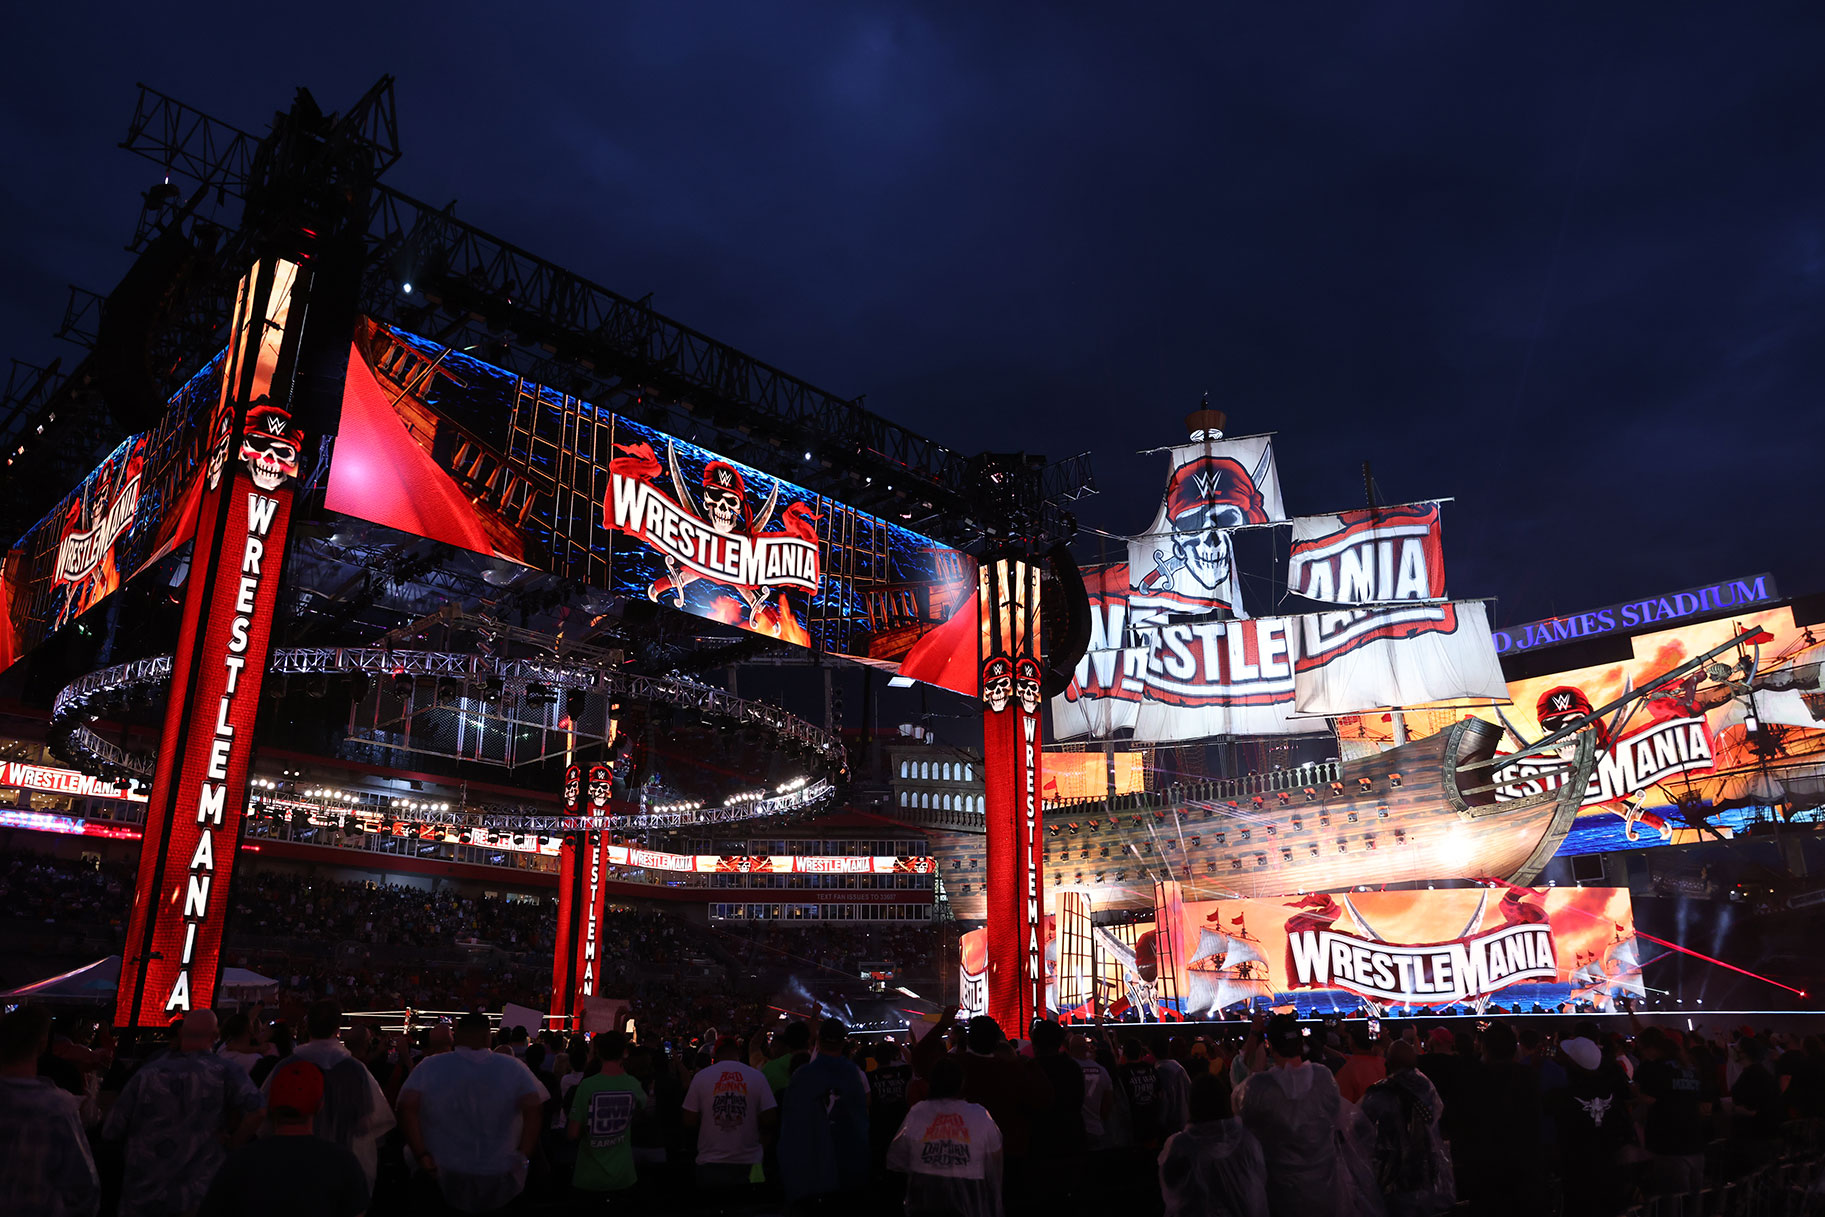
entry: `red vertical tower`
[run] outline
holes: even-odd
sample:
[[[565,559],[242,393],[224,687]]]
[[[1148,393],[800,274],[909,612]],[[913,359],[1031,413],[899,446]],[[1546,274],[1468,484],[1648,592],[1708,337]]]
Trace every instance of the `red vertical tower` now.
[[[585,784],[579,767],[571,766],[566,776],[565,803],[567,814],[582,813],[573,832],[566,837],[561,848],[560,897],[554,958],[551,1015],[573,1029],[581,1028],[587,998],[598,994],[601,963],[601,919],[604,907],[608,835],[605,825],[612,808],[612,771],[607,764],[590,765]],[[580,791],[583,801],[579,810],[576,800]]]
[[[135,896],[126,934],[115,1016],[117,1026],[161,1027],[177,1014],[214,1004],[232,872],[240,840],[257,713],[283,570],[285,546],[303,442],[289,410],[310,275],[292,260],[270,259],[255,264],[240,286],[233,322],[202,495],[152,793],[148,804]]]
[[[1041,798],[1043,737],[1041,720],[1040,567],[1019,557],[984,560],[978,571],[979,652],[984,723],[985,801],[987,840],[988,1010],[1009,1036],[1025,1036],[1034,1018],[1045,1014],[1045,932]]]
[[[554,1019],[562,1019],[555,1026],[570,1028],[572,1018],[577,1012],[574,1008],[576,950],[575,943],[576,911],[582,903],[581,883],[584,871],[579,866],[579,834],[566,833],[560,847],[559,909],[557,917],[549,1012]],[[573,764],[567,767],[562,799],[564,815],[569,818],[581,815],[582,768]]]

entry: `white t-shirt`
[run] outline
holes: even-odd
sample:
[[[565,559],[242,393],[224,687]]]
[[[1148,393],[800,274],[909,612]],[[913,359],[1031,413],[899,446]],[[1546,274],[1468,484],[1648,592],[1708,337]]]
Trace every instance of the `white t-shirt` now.
[[[763,1156],[759,1125],[760,1113],[777,1107],[771,1088],[762,1072],[734,1059],[714,1063],[694,1075],[683,1102],[683,1111],[700,1114],[696,1163],[750,1164],[760,1162]]]
[[[401,1088],[401,1095],[421,1092],[420,1123],[425,1146],[438,1164],[444,1198],[465,1212],[479,1212],[506,1205],[524,1186],[525,1172],[518,1155],[523,1120],[518,1105],[528,1095],[544,1101],[549,1094],[524,1063],[512,1055],[459,1046],[452,1051],[428,1057],[411,1073]]]
[[[260,1054],[256,1052],[245,1053],[232,1050],[225,1043],[215,1051],[217,1055],[232,1061],[250,1074],[254,1066],[262,1059]]]
[[[1002,1151],[1002,1135],[985,1107],[959,1099],[922,1100],[911,1108],[896,1136],[896,1144],[890,1156],[890,1168],[899,1159],[910,1173],[982,1180],[989,1156]]]

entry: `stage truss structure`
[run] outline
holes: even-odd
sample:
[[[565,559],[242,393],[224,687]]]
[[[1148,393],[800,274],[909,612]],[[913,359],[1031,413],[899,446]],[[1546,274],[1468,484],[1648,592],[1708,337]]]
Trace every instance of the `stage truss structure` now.
[[[389,747],[511,767],[546,760],[581,739],[607,742],[615,706],[631,703],[695,715],[704,723],[761,732],[776,750],[798,755],[825,770],[825,787],[846,772],[846,752],[839,737],[775,706],[685,679],[660,678],[538,658],[506,659],[483,655],[383,648],[309,648],[274,649],[267,674],[290,678],[366,677],[371,685],[363,701],[375,701],[371,725],[356,724],[349,738]],[[99,737],[88,724],[105,712],[146,698],[171,678],[172,656],[166,655],[132,661],[86,674],[60,690],[53,701],[49,732],[67,760],[89,773],[150,778],[156,759],[152,754],[126,750]],[[410,723],[423,715],[451,716],[501,724],[505,736],[535,740],[526,750],[492,759],[484,746],[453,752],[390,738],[390,727]],[[744,819],[780,811],[756,812],[768,799],[742,807]],[[429,702],[419,700],[419,689],[429,685]]]

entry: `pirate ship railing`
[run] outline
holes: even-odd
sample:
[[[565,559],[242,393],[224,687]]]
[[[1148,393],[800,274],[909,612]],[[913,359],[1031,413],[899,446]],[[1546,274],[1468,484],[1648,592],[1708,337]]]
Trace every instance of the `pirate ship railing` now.
[[[1316,802],[1326,788],[1341,780],[1343,761],[1326,761],[1225,779],[1212,779],[1186,784],[1175,784],[1155,792],[1141,792],[1100,799],[1094,798],[1046,800],[1044,810],[1097,817],[1179,809],[1200,810],[1214,804],[1251,801],[1257,796],[1286,795],[1290,804],[1297,795],[1300,802]],[[984,814],[935,809],[893,808],[888,813],[892,818],[911,825],[967,832],[986,832]]]

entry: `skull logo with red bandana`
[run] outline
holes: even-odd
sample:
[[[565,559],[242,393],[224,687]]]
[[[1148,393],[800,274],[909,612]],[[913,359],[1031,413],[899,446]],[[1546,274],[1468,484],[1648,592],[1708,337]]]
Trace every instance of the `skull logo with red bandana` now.
[[[249,409],[239,455],[257,488],[264,491],[275,491],[286,481],[298,477],[300,449],[304,435],[293,426],[290,414],[261,397]]]

